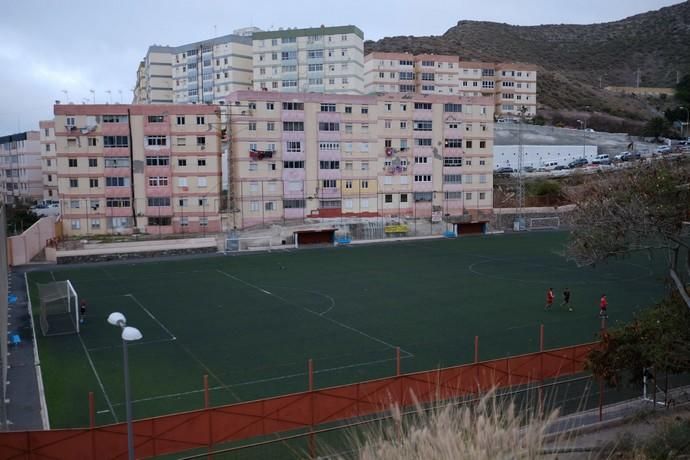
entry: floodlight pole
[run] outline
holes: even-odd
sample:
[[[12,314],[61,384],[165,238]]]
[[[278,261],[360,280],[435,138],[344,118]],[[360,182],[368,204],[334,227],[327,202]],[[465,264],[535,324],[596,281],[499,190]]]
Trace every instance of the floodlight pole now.
[[[126,318],[121,313],[115,312],[108,317],[108,322],[112,325],[119,326],[122,331],[121,335],[123,347],[123,359],[124,373],[127,431],[128,459],[135,460],[135,454],[133,434],[132,412],[131,393],[128,358],[128,342],[138,340],[142,338],[141,332],[137,329],[126,325]]]

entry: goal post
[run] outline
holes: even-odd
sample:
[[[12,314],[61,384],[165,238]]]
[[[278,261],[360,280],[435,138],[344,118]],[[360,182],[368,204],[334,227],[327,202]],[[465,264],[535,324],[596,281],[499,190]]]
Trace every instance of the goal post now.
[[[79,333],[80,318],[78,294],[69,280],[43,284],[38,284],[39,299],[40,303],[39,321],[42,333],[45,336]]]
[[[557,215],[553,217],[541,217],[531,218],[527,219],[527,230],[537,230],[560,229],[560,219]]]

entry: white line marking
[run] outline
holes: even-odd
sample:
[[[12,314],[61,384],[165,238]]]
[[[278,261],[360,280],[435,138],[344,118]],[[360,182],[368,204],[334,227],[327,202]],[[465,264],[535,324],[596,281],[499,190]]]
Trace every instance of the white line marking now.
[[[266,294],[271,295],[272,295],[272,293],[264,289],[261,289],[259,290]]]
[[[50,271],[51,276],[53,280],[53,281],[57,281],[53,271]]]
[[[124,294],[123,296],[131,298],[134,302],[154,320],[166,333],[170,336],[171,340],[176,340],[176,336],[171,332],[138,300],[134,295],[130,293],[131,294]]]
[[[172,342],[177,339],[165,338],[166,339],[161,339],[146,341],[138,341],[128,344],[128,348],[144,345],[149,345],[159,343],[163,343]],[[90,352],[117,349],[122,348],[119,346],[104,346],[100,347],[88,348],[89,353]]]
[[[286,375],[237,383],[224,386],[219,386],[209,387],[209,391],[214,391],[228,388],[225,387],[237,387],[283,380],[298,377],[306,376],[308,372],[300,372]],[[331,372],[356,367],[361,367],[388,362],[395,361],[395,358],[385,358],[387,359],[376,360],[324,369],[314,371],[314,374],[318,374]],[[134,403],[138,403],[190,395],[204,392],[203,388],[202,390],[194,390],[138,399],[131,401]],[[409,358],[412,356],[401,356],[401,359]],[[125,403],[116,403],[115,406],[121,406]]]
[[[30,325],[31,329],[34,359],[34,366],[36,371],[37,383],[41,412],[42,425],[44,430],[49,430],[50,426],[48,410],[45,395],[45,391],[41,367],[37,342],[37,338],[33,310],[28,281],[27,272],[24,272],[24,286],[26,290],[27,298],[27,310],[30,321]]]
[[[388,347],[395,350],[397,347],[379,338],[370,335],[353,327],[329,317],[323,316],[317,312],[305,307],[300,306],[293,303],[282,297],[275,294],[268,294],[280,300],[285,303],[294,307],[300,308],[305,311],[328,321],[341,327],[349,330]],[[218,269],[216,271],[228,277],[265,293],[268,292],[258,286],[243,280],[235,276]],[[415,356],[413,354],[401,348],[401,351],[411,356]]]
[[[82,347],[85,352],[87,359],[92,370],[97,380],[99,386],[103,394],[110,411],[112,413],[115,423],[118,423],[119,421],[113,407],[99,374],[98,373],[92,360],[88,350],[84,342],[81,337],[81,335],[77,334]]]

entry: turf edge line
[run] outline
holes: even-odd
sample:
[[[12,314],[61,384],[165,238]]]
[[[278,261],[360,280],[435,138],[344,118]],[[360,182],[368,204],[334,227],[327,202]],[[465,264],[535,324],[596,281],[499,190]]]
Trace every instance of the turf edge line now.
[[[40,362],[38,352],[38,348],[36,336],[36,332],[33,317],[33,312],[27,275],[27,272],[24,273],[25,286],[27,297],[27,304],[32,332],[32,336],[34,360],[34,366],[36,373],[38,391],[41,410],[41,415],[42,425],[44,430],[49,430],[50,426],[47,406]]]
[[[112,413],[115,423],[120,423],[115,412],[113,406],[101,380],[100,376],[97,371],[91,357],[89,352],[83,340],[79,334],[77,334],[82,347],[85,353],[90,366],[96,378],[111,413]]]

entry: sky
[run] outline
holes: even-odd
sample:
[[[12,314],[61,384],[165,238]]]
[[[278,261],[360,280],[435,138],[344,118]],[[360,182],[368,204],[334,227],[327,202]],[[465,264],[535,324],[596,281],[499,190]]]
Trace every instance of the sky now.
[[[460,20],[480,20],[522,25],[557,24],[586,24],[612,21],[678,3],[678,0],[497,0],[486,2],[459,0],[436,0],[430,3],[408,0],[353,0],[339,1],[329,0],[265,1],[261,2],[230,0],[81,0],[11,0],[4,2],[0,22],[0,68],[4,69],[0,77],[0,136],[38,128],[38,120],[52,119],[53,102],[57,100],[81,103],[92,100],[94,89],[96,102],[131,102],[137,67],[151,44],[176,46],[230,33],[237,28],[253,26],[266,30],[291,27],[309,27],[354,24],[364,31],[365,39],[374,40],[388,36],[405,35],[441,35]]]

